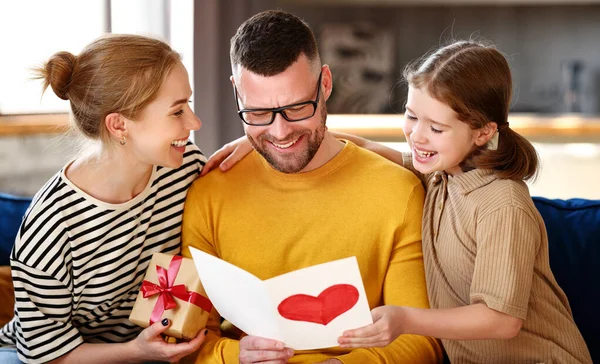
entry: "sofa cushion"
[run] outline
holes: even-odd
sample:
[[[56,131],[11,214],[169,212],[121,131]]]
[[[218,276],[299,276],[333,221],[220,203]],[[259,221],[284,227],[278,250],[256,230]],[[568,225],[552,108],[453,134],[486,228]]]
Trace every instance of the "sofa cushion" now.
[[[10,267],[6,266],[0,266],[0,297],[2,297],[2,301],[0,301],[0,327],[9,321],[13,317],[14,301],[14,291],[13,287]]]
[[[557,281],[568,297],[575,321],[586,341],[594,362],[600,362],[600,336],[596,333],[600,324],[600,317],[597,309],[600,299],[600,200],[571,199],[567,200],[551,200],[539,197],[533,197],[534,202],[544,220],[549,238],[550,266]]]
[[[7,265],[9,264],[9,256],[21,222],[26,210],[31,202],[31,198],[25,197],[18,197],[0,193],[0,266]]]

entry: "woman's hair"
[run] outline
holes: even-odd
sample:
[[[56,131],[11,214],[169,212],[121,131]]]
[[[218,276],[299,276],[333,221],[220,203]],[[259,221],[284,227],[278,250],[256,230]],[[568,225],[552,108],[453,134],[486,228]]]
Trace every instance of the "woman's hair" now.
[[[536,176],[538,165],[538,155],[530,142],[509,127],[508,116],[512,93],[511,71],[506,58],[494,47],[471,41],[457,41],[434,52],[408,65],[404,71],[404,77],[410,86],[426,91],[432,97],[450,106],[457,114],[459,120],[466,123],[473,129],[481,128],[490,122],[496,122],[499,134],[498,148],[494,150],[488,149],[486,145],[479,147],[460,164],[462,171],[478,168],[495,170],[498,177],[503,179],[526,180]]]
[[[137,35],[127,35],[109,34],[96,39],[76,56],[68,52],[59,52],[53,55],[42,67],[35,69],[35,78],[44,80],[43,90],[50,86],[56,95],[63,100],[69,100],[72,113],[72,123],[85,136],[93,140],[108,142],[109,136],[104,121],[107,115],[116,112],[130,119],[135,119],[140,111],[156,97],[167,75],[176,63],[180,61],[181,56],[165,43],[159,40]]]

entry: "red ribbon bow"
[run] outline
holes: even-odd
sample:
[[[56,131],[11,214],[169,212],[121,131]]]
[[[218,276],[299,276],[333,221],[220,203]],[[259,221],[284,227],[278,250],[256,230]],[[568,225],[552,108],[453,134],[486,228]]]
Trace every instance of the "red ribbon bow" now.
[[[160,320],[165,310],[169,310],[178,306],[174,298],[177,298],[195,305],[208,312],[212,311],[212,303],[205,297],[193,291],[187,291],[185,285],[173,285],[181,264],[182,256],[173,256],[169,265],[168,270],[157,265],[156,267],[159,285],[146,280],[142,282],[141,290],[144,299],[158,294],[159,296],[151,315],[150,320],[150,325]]]

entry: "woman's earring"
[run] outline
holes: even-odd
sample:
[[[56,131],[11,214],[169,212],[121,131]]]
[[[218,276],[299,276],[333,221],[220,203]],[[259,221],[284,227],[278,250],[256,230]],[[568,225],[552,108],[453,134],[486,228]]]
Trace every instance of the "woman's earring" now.
[[[126,137],[124,136],[122,136],[121,140],[118,142],[122,145],[125,145],[126,143]]]

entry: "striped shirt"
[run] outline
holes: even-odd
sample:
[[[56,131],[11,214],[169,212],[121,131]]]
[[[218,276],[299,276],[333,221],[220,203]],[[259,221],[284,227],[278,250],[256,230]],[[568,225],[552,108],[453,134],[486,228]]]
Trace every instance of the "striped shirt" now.
[[[65,176],[66,166],[60,171],[37,193],[23,219],[11,256],[11,265],[16,296],[15,317],[0,330],[0,344],[16,346],[20,360],[27,362],[48,362],[66,354],[84,342],[99,343],[125,342],[136,337],[142,329],[129,321],[128,318],[153,252],[176,254],[180,252],[180,237],[183,206],[188,188],[197,177],[206,159],[194,144],[188,142],[181,167],[174,169],[155,166],[150,179],[142,193],[124,204],[108,204],[91,197],[69,181]]]

